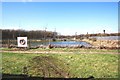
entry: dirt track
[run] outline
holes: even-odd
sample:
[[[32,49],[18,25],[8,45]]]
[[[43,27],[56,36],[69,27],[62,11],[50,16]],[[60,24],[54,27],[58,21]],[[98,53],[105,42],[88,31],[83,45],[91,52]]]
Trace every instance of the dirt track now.
[[[36,53],[34,54],[38,53],[36,54],[41,53],[52,54],[50,53],[57,54],[63,54],[63,53],[67,54],[74,53],[87,54],[120,54],[120,53],[116,52],[96,52],[98,51],[94,52],[96,51],[91,52],[93,51],[90,51],[86,52],[88,51],[82,52],[84,51],[78,52],[74,52],[60,51],[0,51],[1,52],[6,52],[10,53],[8,52],[17,53]]]

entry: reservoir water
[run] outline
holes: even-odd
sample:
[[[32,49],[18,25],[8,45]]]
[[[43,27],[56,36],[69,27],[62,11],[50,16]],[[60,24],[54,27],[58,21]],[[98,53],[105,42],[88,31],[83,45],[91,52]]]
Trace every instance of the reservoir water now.
[[[81,46],[82,45],[86,47],[90,47],[92,45],[86,42],[78,41],[58,41],[56,42],[33,42],[32,41],[31,46],[44,45],[48,45],[49,44],[59,46]]]

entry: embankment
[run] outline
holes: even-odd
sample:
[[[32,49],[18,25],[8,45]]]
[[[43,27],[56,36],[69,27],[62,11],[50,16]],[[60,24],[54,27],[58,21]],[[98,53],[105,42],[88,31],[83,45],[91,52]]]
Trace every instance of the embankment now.
[[[119,43],[120,45],[120,40],[100,40],[86,39],[81,40],[89,43],[93,45],[93,47],[105,48],[109,48],[114,49],[112,48],[120,49]]]

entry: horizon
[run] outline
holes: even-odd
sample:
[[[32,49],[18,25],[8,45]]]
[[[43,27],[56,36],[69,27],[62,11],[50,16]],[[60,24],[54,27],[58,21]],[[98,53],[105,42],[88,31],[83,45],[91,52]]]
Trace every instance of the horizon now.
[[[33,30],[45,30],[45,27],[47,31],[55,31],[62,35],[75,35],[76,32],[77,34],[77,35],[89,33],[91,34],[98,33],[103,33],[103,30],[106,30],[106,33],[118,33],[118,3],[116,2],[29,2],[3,2],[2,5],[2,16],[3,22],[2,26],[4,26],[0,29],[14,29]]]

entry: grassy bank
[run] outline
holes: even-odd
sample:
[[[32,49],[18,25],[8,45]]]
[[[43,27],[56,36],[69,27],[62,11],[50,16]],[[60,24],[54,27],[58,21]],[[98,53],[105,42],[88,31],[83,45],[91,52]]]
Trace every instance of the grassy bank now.
[[[104,47],[115,48],[113,47],[118,48],[120,47],[120,45],[119,47],[120,41],[120,40],[98,40],[94,38],[90,39],[85,39],[81,40],[91,44],[96,47],[101,47],[99,46]]]
[[[18,74],[23,74],[24,70],[23,71],[23,67],[27,67],[28,76],[29,75],[33,76],[48,77],[80,77],[85,78],[90,76],[94,76],[96,78],[117,78],[118,76],[118,54],[89,54],[89,50],[87,54],[78,53],[78,51],[86,51],[87,53],[87,50],[81,49],[82,50],[72,49],[46,49],[48,51],[52,50],[55,51],[63,51],[67,53],[60,54],[46,53],[41,54],[37,54],[29,53],[31,54],[25,53],[18,54],[20,53],[4,52],[2,54],[2,63],[3,70],[2,68],[3,73]],[[104,50],[102,50],[104,51],[96,50],[100,53],[101,52],[108,52]],[[39,51],[44,51],[45,49],[36,49]],[[95,52],[95,50],[91,50],[91,52]],[[72,51],[73,53],[70,54],[68,53]],[[113,52],[118,52],[115,50],[114,49]],[[112,50],[110,50],[111,52],[112,52]],[[31,50],[34,51],[36,50]]]

